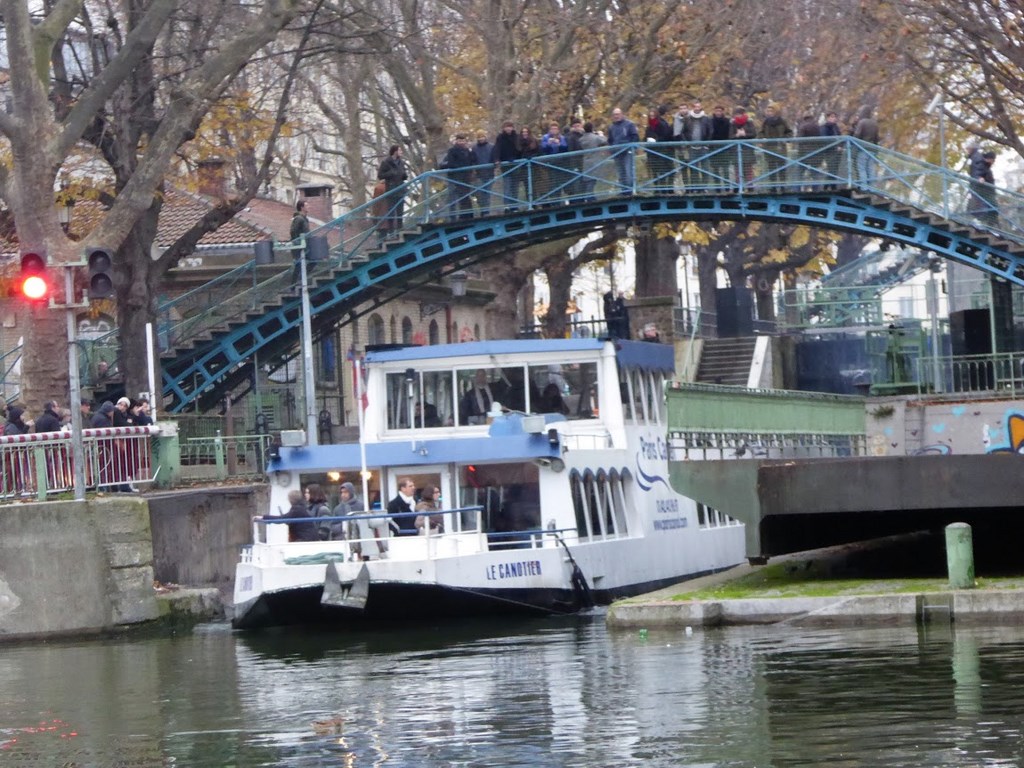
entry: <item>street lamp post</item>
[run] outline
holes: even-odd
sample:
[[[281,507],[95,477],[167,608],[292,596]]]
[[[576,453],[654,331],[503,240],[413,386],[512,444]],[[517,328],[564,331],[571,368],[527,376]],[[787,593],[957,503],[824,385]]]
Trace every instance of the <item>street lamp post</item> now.
[[[306,252],[304,248],[300,251],[300,264],[302,323],[303,373],[304,394],[306,417],[307,445],[318,445],[319,441],[313,372],[313,357],[311,323],[311,311],[307,279],[307,265]]]
[[[930,334],[932,351],[932,367],[933,393],[941,393],[943,390],[942,373],[940,357],[938,325],[938,309],[939,297],[936,276],[941,267],[941,263],[939,259],[933,256],[929,261],[930,279],[927,285],[927,299],[931,330]]]

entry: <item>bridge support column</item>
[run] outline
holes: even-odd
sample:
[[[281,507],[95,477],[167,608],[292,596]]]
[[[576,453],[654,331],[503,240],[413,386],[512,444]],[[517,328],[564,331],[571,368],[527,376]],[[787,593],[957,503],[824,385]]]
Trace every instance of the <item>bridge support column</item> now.
[[[952,589],[969,589],[975,586],[974,582],[975,572],[974,567],[972,531],[971,526],[965,523],[953,523],[945,527],[945,535],[949,584]]]

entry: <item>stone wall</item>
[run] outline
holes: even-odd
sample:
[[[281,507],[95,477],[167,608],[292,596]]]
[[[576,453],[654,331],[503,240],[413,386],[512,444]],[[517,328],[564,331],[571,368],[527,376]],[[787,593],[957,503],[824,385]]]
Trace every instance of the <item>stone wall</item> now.
[[[193,586],[204,585],[226,587],[232,583],[240,547],[252,541],[252,516],[263,513],[268,503],[268,488],[264,485],[231,487],[211,487],[149,496],[154,575],[159,582]]]
[[[159,602],[153,580],[190,586],[213,585],[224,591],[231,586],[240,546],[251,542],[251,517],[266,507],[267,487],[258,485],[171,492],[144,497],[118,496],[92,498],[84,502],[70,501],[3,505],[0,509],[0,640],[97,632],[168,618],[166,599]],[[203,606],[197,617],[210,615],[209,606]]]
[[[154,596],[149,517],[146,501],[135,496],[76,501],[4,505],[0,512],[0,638],[92,632],[156,619],[159,613]]]

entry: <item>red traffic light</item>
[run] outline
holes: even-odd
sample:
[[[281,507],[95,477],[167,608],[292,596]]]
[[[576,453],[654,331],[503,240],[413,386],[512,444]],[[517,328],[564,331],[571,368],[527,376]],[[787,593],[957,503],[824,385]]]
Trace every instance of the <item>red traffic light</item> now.
[[[22,253],[21,260],[20,291],[23,297],[31,301],[40,301],[46,299],[49,293],[50,288],[47,278],[45,253],[30,251]]]

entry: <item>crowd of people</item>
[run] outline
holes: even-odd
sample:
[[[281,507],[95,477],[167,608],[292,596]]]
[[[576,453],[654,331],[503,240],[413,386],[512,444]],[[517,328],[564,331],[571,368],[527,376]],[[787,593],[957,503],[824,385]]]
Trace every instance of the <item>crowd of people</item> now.
[[[670,150],[649,153],[647,161],[650,177],[673,183],[673,156],[686,163],[695,149],[677,145],[690,144],[702,151],[706,142],[751,139],[828,138],[849,135],[869,143],[879,144],[880,128],[870,106],[862,106],[844,127],[837,112],[829,111],[822,121],[806,113],[792,126],[776,104],[768,104],[758,120],[746,107],[736,106],[730,113],[719,103],[707,114],[700,99],[671,108],[665,105],[650,108],[642,122],[643,132],[619,107],[612,110],[606,123],[573,117],[566,126],[555,120],[539,131],[505,120],[493,141],[485,130],[477,130],[472,144],[468,133],[458,132],[437,165],[447,173],[447,215],[452,218],[469,218],[476,211],[490,212],[497,176],[504,178],[501,199],[506,212],[531,195],[541,199],[555,190],[572,199],[592,199],[597,177],[588,175],[599,158],[569,157],[560,165],[536,166],[532,179],[519,161],[638,143],[675,143]],[[394,144],[378,168],[377,177],[386,187],[381,192],[397,189],[411,175],[400,146]],[[624,191],[635,186],[635,164],[632,149],[614,153],[617,182]],[[385,231],[393,231],[401,226],[404,203],[396,194],[381,214]],[[823,155],[824,170],[837,175],[841,152]],[[782,167],[784,158],[768,153],[765,159],[768,175]],[[683,185],[694,184],[694,168],[681,171]],[[748,182],[753,176],[755,167],[752,150],[745,168]],[[866,176],[870,171],[865,160],[859,170]]]
[[[142,454],[124,440],[117,439],[99,442],[96,447],[98,463],[94,466],[99,476],[93,476],[94,464],[87,462],[87,485],[109,491],[137,492],[131,480],[142,462],[147,461]],[[43,404],[41,412],[33,418],[29,417],[27,409],[20,404],[0,405],[3,422],[3,436],[15,436],[33,433],[47,434],[71,432],[72,410],[62,406],[58,400],[49,400]],[[97,429],[116,427],[145,426],[154,424],[148,401],[121,397],[116,402],[105,401],[94,411],[93,402],[84,397],[79,404],[82,428]],[[8,452],[4,458],[7,483],[6,491],[25,491],[34,470],[28,452]],[[46,480],[48,488],[69,487],[72,476],[71,455],[65,447],[46,451]]]
[[[122,397],[115,401],[104,401],[94,410],[93,400],[82,398],[79,404],[83,428],[102,428],[153,425],[153,421],[148,400]],[[0,416],[4,418],[3,436],[67,431],[71,430],[72,414],[70,409],[62,406],[58,400],[49,400],[43,404],[42,411],[34,418],[29,417],[25,407],[17,403],[6,405],[0,402]]]
[[[307,542],[320,541],[348,541],[352,560],[385,557],[388,550],[387,539],[391,536],[437,534],[444,531],[440,491],[436,485],[426,483],[418,492],[414,481],[408,477],[399,478],[397,493],[388,503],[386,509],[387,516],[349,520],[336,519],[366,514],[366,509],[352,482],[342,483],[339,488],[339,502],[332,508],[329,504],[323,487],[316,483],[308,485],[303,491],[293,490],[288,493],[289,509],[285,516],[296,521],[288,524],[291,541]]]

